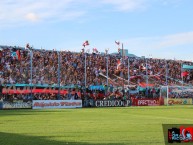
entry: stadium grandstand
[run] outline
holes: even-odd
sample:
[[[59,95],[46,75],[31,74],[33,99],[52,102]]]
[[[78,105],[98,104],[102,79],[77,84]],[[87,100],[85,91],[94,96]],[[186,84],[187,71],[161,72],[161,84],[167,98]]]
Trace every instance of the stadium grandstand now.
[[[29,46],[29,43],[26,48],[13,46],[0,46],[0,74],[1,94],[1,99],[15,100],[24,99],[46,100],[67,99],[85,99],[85,95],[89,98],[96,100],[99,99],[106,99],[110,97],[117,98],[123,98],[125,94],[128,99],[133,92],[137,92],[137,97],[159,97],[160,86],[192,86],[193,82],[193,72],[191,68],[187,69],[193,65],[192,61],[190,62],[179,60],[170,60],[151,58],[136,57],[135,55],[130,56],[119,53],[108,54],[108,50],[106,53],[101,53],[93,49],[92,53],[85,52],[84,49],[77,53],[68,51],[60,51],[39,49],[35,49]],[[12,89],[6,90],[11,86],[22,89],[26,87],[31,88],[35,86],[37,88],[30,91],[23,91],[22,93],[14,92]],[[54,88],[54,92],[44,88]],[[122,90],[114,89],[122,86]],[[40,91],[44,89],[44,92]]]

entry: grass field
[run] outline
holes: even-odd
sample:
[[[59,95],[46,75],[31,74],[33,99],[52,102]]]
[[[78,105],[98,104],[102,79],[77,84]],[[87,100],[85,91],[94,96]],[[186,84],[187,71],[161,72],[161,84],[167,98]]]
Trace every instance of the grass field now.
[[[76,109],[65,109],[43,110],[0,110],[0,145],[55,145],[76,144],[82,145],[103,144],[101,145],[112,144],[120,145],[124,144],[135,145],[163,145],[164,143],[162,124],[189,124],[193,123],[193,106],[160,106],[158,107],[138,107],[116,108],[98,108]]]

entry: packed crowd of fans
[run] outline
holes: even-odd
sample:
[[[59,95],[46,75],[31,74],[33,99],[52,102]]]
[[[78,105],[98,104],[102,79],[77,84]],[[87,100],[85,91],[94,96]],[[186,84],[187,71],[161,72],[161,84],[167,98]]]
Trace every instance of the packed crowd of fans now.
[[[33,53],[33,58],[32,62],[33,68],[33,77],[32,84],[58,84],[58,56],[60,53],[60,79],[61,85],[84,85],[84,66],[85,54],[81,52],[79,53],[75,53],[68,51],[62,51],[58,54],[57,51],[40,50],[32,49]],[[150,58],[144,59],[135,57],[137,58],[130,58],[130,75],[131,83],[138,84],[146,80],[146,60],[147,62],[147,72],[150,80],[162,85],[166,82],[166,63],[168,70],[168,78],[169,84],[178,82],[176,80],[182,80],[181,73],[181,64],[187,64],[187,62],[172,60],[156,59]],[[18,59],[18,55],[13,55],[19,48],[9,47],[3,47],[0,52],[0,80],[1,84],[29,84],[31,80],[30,79],[30,51],[25,49],[20,48],[20,55]],[[106,75],[106,56],[99,54],[94,53],[90,54],[87,54],[87,85],[106,85],[106,79],[100,76],[100,73]],[[109,83],[114,83],[119,82],[118,84],[120,85],[119,78],[125,78],[124,84],[128,84],[128,64],[127,57],[122,57],[118,55],[108,55],[108,70],[109,78],[113,79]],[[193,72],[191,71],[187,75],[182,78],[185,83],[192,83],[193,77]],[[118,66],[117,62],[120,57],[122,63]]]
[[[106,62],[108,57],[108,66],[109,86],[119,86],[128,85],[128,57],[125,56],[123,57],[119,54],[116,55],[95,53],[85,53],[82,51],[78,53],[67,51],[62,51],[58,52],[54,50],[32,49],[28,49],[17,47],[1,46],[0,51],[0,84],[31,84],[30,74],[31,76],[30,67],[30,52],[31,50],[33,55],[32,60],[32,84],[49,85],[58,85],[58,72],[60,72],[60,85],[62,86],[75,85],[84,86],[85,77],[85,56],[86,54],[87,87],[93,85],[95,86],[100,85],[107,85],[106,75],[107,73],[107,69]],[[155,86],[164,85],[181,85],[182,77],[182,64],[193,65],[192,62],[179,61],[175,60],[171,60],[148,58],[130,57],[129,60],[130,71],[129,74],[130,79],[129,84],[138,86],[142,83],[146,83],[147,78],[146,77],[148,72],[148,83]],[[183,75],[183,84],[193,84],[193,71],[187,70],[185,75]],[[41,95],[33,95],[38,99],[52,99],[56,98],[56,95],[49,95],[49,98]],[[62,98],[66,99],[66,96],[62,96]],[[167,73],[167,79],[165,78]]]

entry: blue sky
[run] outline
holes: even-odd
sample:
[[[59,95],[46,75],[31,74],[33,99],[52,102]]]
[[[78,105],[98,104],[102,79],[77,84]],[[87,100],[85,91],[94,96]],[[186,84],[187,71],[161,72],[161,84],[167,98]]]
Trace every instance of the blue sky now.
[[[104,51],[108,47],[110,52],[117,52],[117,47],[113,41],[118,40],[124,44],[124,48],[129,50],[129,52],[137,55],[138,56],[142,56],[158,58],[190,60],[193,61],[193,7],[193,0],[57,0],[0,0],[0,45],[8,45],[25,46],[28,42],[36,48],[53,49],[60,50],[81,51],[83,42],[86,40],[90,41],[89,49],[96,48],[100,51]]]

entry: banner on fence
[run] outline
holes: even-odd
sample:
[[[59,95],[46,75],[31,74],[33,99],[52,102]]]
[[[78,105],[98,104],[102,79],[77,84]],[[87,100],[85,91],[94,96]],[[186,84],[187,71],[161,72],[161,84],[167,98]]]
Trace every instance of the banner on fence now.
[[[32,94],[37,93],[56,93],[54,94],[58,93],[58,90],[54,88],[52,89],[43,88],[45,89],[39,89],[33,88],[31,91],[29,88],[25,88],[21,89],[20,88],[14,89],[5,89],[4,87],[3,92],[3,94],[8,94],[6,93],[11,94],[27,94],[34,93]],[[61,94],[65,94],[69,91],[65,90],[62,90],[61,88],[60,93]],[[76,91],[72,91],[72,94],[76,93],[74,92]],[[80,92],[76,92],[78,93],[79,96],[80,94]]]
[[[122,107],[125,106],[123,107],[130,106],[131,106],[131,100],[96,100],[95,102],[95,106],[98,107]]]
[[[26,102],[20,101],[16,101],[12,102],[8,101],[3,101],[2,104],[2,109],[28,109],[32,108],[32,102],[30,101]]]
[[[133,99],[132,101],[132,105],[135,106],[159,106],[160,104],[160,100],[158,99]]]
[[[171,105],[188,105],[192,104],[192,99],[190,98],[168,98],[168,104]],[[164,99],[164,104],[167,105],[167,98]]]
[[[47,108],[45,109],[63,108],[82,108],[82,100],[33,100],[32,107],[34,109],[42,109]]]

